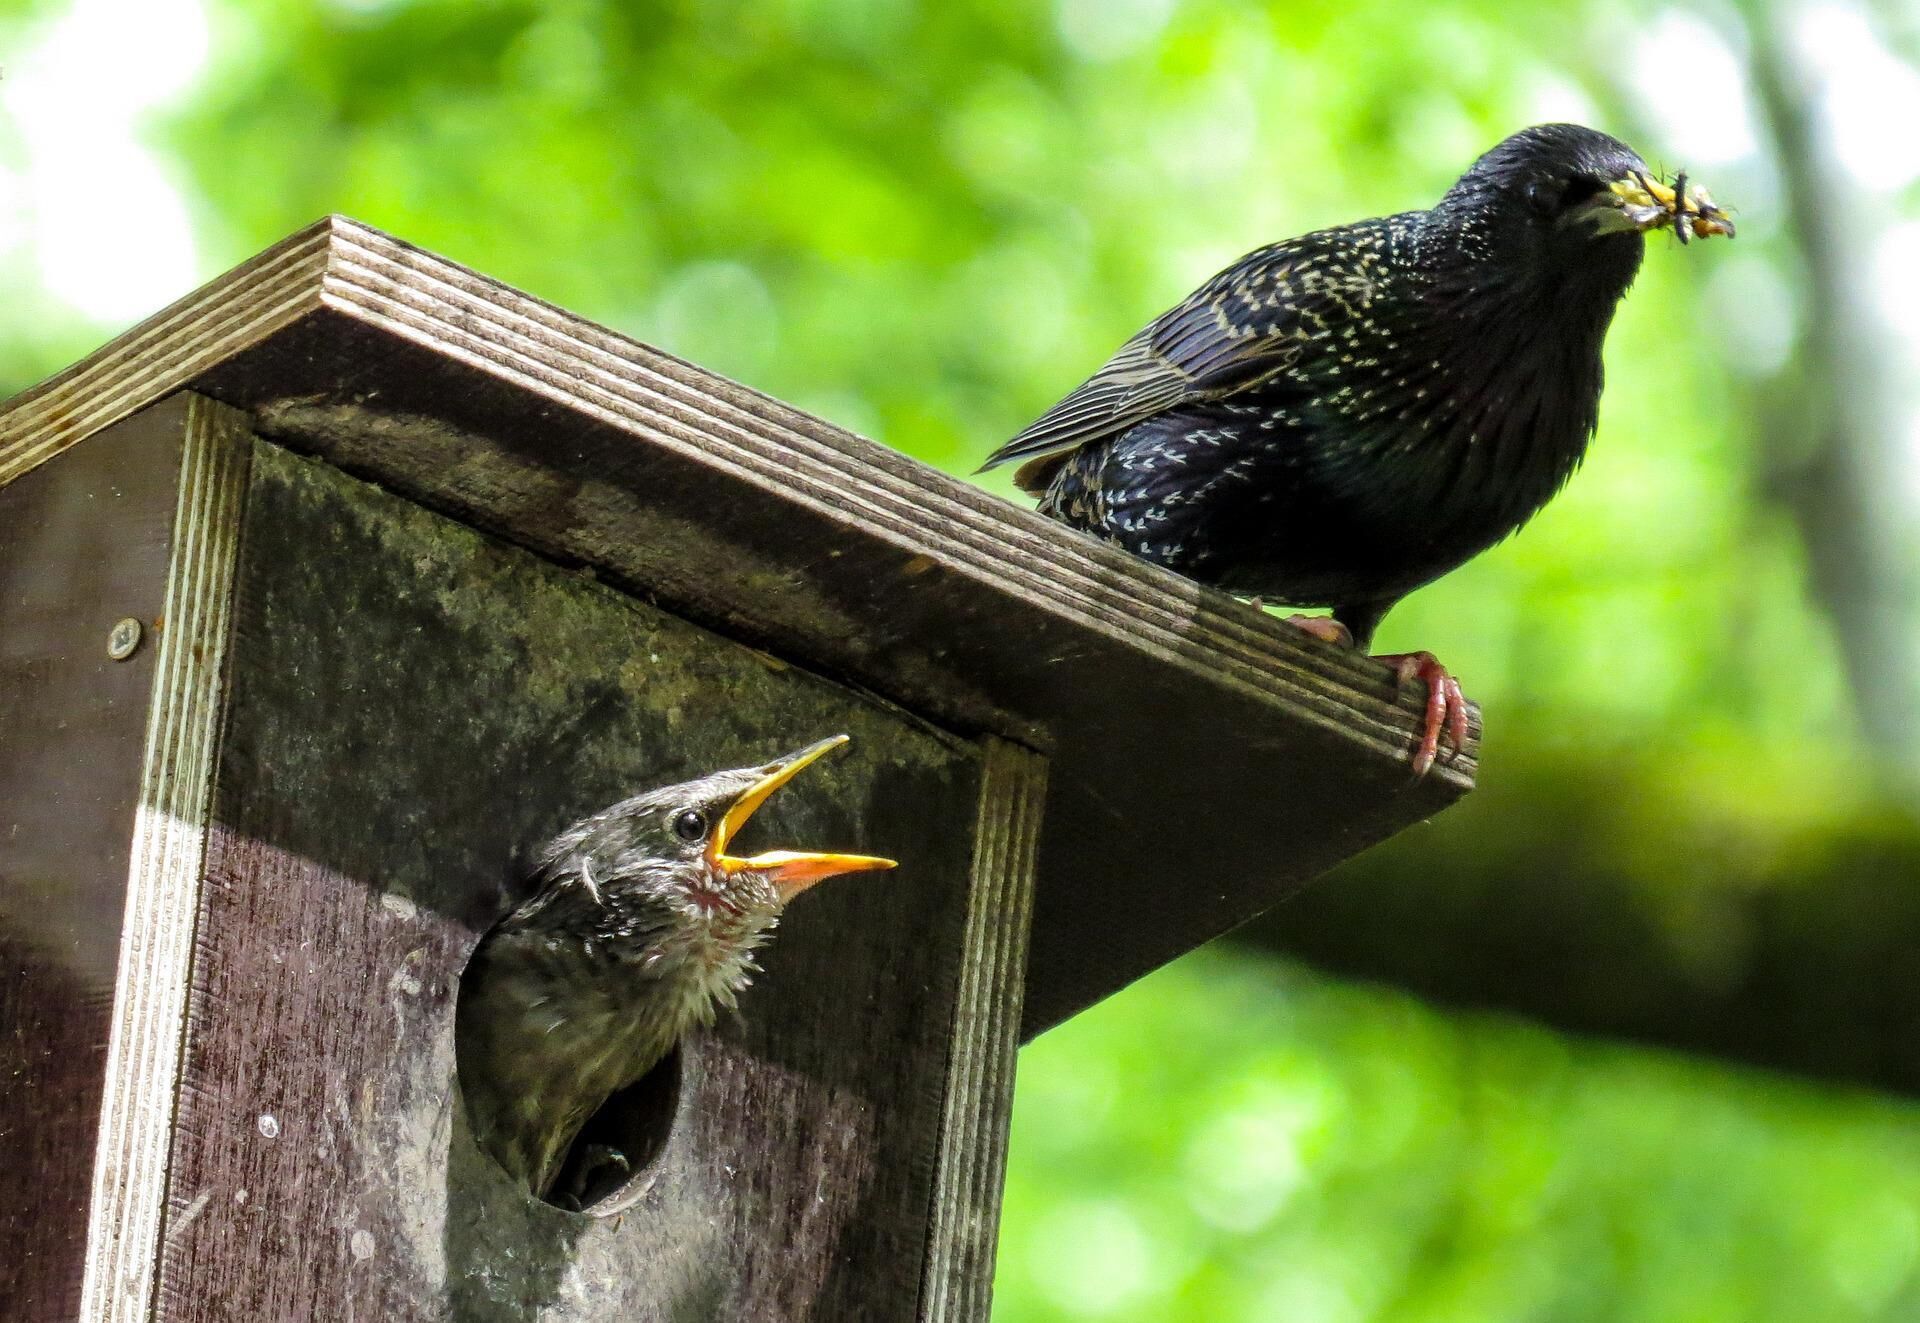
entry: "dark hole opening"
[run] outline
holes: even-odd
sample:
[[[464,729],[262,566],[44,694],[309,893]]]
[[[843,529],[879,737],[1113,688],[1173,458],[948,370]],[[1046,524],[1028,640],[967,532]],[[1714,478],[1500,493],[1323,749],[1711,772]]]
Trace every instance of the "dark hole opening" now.
[[[553,1206],[598,1217],[610,1217],[636,1204],[653,1185],[653,1168],[671,1136],[682,1090],[683,1046],[678,1042],[641,1080],[610,1095],[588,1119],[567,1150],[559,1172],[543,1201]],[[456,1031],[455,1056],[461,1091],[471,1109],[475,1086],[489,1083],[468,1078],[474,1066],[467,1019],[461,1015]],[[501,1166],[489,1148],[483,1129],[469,1109],[468,1118],[477,1148]],[[475,968],[471,962],[460,977],[460,1009],[465,1012]]]
[[[634,1205],[652,1186],[652,1167],[666,1146],[678,1108],[683,1076],[681,1045],[676,1044],[666,1057],[637,1082],[609,1096],[585,1124],[571,1146],[546,1203],[600,1217],[612,1216]]]

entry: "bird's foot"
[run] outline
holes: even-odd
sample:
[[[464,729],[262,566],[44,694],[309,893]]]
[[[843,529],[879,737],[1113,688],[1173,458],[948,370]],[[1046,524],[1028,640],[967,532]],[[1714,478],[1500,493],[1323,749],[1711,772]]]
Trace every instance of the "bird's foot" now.
[[[606,1144],[596,1142],[583,1145],[571,1156],[557,1188],[549,1194],[549,1201],[569,1211],[581,1212],[614,1191],[632,1172],[632,1163],[621,1150]]]
[[[1396,672],[1396,684],[1403,687],[1413,679],[1424,680],[1429,688],[1422,737],[1412,760],[1413,774],[1416,779],[1424,777],[1438,758],[1441,735],[1444,731],[1452,746],[1449,760],[1463,749],[1467,736],[1466,700],[1458,682],[1433,654],[1423,651],[1409,653],[1378,655],[1374,659],[1394,664]]]
[[[1374,659],[1395,666],[1397,686],[1403,687],[1416,678],[1428,684],[1428,699],[1422,736],[1411,761],[1415,779],[1425,777],[1440,754],[1440,742],[1443,732],[1451,743],[1450,759],[1463,749],[1467,734],[1466,700],[1457,679],[1429,652],[1374,655]],[[1287,616],[1287,622],[1327,642],[1349,648],[1355,646],[1354,636],[1346,625],[1332,616]]]
[[[1350,630],[1338,620],[1330,616],[1315,616],[1293,615],[1286,617],[1286,622],[1324,641],[1338,646],[1350,648],[1354,646],[1354,639]]]

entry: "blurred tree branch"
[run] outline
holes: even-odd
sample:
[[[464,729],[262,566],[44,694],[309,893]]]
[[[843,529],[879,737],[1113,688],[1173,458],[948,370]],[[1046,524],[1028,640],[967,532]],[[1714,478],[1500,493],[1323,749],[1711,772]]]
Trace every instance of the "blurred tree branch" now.
[[[1890,336],[1874,304],[1864,253],[1876,228],[1873,205],[1848,179],[1821,139],[1814,82],[1780,29],[1786,17],[1771,0],[1756,0],[1749,10],[1751,74],[1759,111],[1773,142],[1789,229],[1800,266],[1804,319],[1796,352],[1764,388],[1758,409],[1762,492],[1792,516],[1803,540],[1817,600],[1832,622],[1865,737],[1891,766],[1920,774],[1920,629],[1916,629],[1914,510],[1908,491],[1902,409]]]
[[[1480,790],[1437,822],[1410,831],[1350,863],[1228,939],[1266,947],[1344,975],[1388,981],[1445,1002],[1518,1012],[1568,1030],[1613,1035],[1831,1079],[1920,1094],[1920,979],[1915,976],[1920,930],[1920,820],[1902,806],[1869,797],[1837,805],[1793,782],[1808,769],[1774,769],[1735,752],[1715,769],[1733,789],[1723,803],[1704,802],[1695,790],[1707,770],[1697,757],[1592,760],[1508,746],[1484,766]]]

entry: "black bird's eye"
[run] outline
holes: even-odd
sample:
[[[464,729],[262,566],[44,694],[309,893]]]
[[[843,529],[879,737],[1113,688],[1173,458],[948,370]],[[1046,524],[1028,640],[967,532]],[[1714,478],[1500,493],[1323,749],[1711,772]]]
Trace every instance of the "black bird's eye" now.
[[[1528,185],[1527,199],[1531,207],[1542,216],[1555,216],[1593,196],[1603,187],[1602,182],[1592,174],[1579,173],[1564,181],[1556,179],[1538,179]]]
[[[672,829],[681,840],[691,843],[702,839],[707,835],[709,825],[707,816],[699,810],[689,809],[680,812],[673,820]]]
[[[1582,173],[1571,176],[1561,197],[1560,206],[1564,209],[1586,200],[1601,191],[1603,184],[1599,178],[1591,174]]]

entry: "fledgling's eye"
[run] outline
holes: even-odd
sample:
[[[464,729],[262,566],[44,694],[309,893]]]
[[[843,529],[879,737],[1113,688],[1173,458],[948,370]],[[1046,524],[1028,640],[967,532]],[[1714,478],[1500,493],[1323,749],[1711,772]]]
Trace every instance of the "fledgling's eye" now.
[[[1553,216],[1559,211],[1562,188],[1557,181],[1545,179],[1537,179],[1528,184],[1526,196],[1529,204],[1541,216]]]
[[[673,820],[672,830],[681,840],[691,843],[702,839],[707,835],[709,823],[707,816],[699,810],[689,809],[680,812]]]

